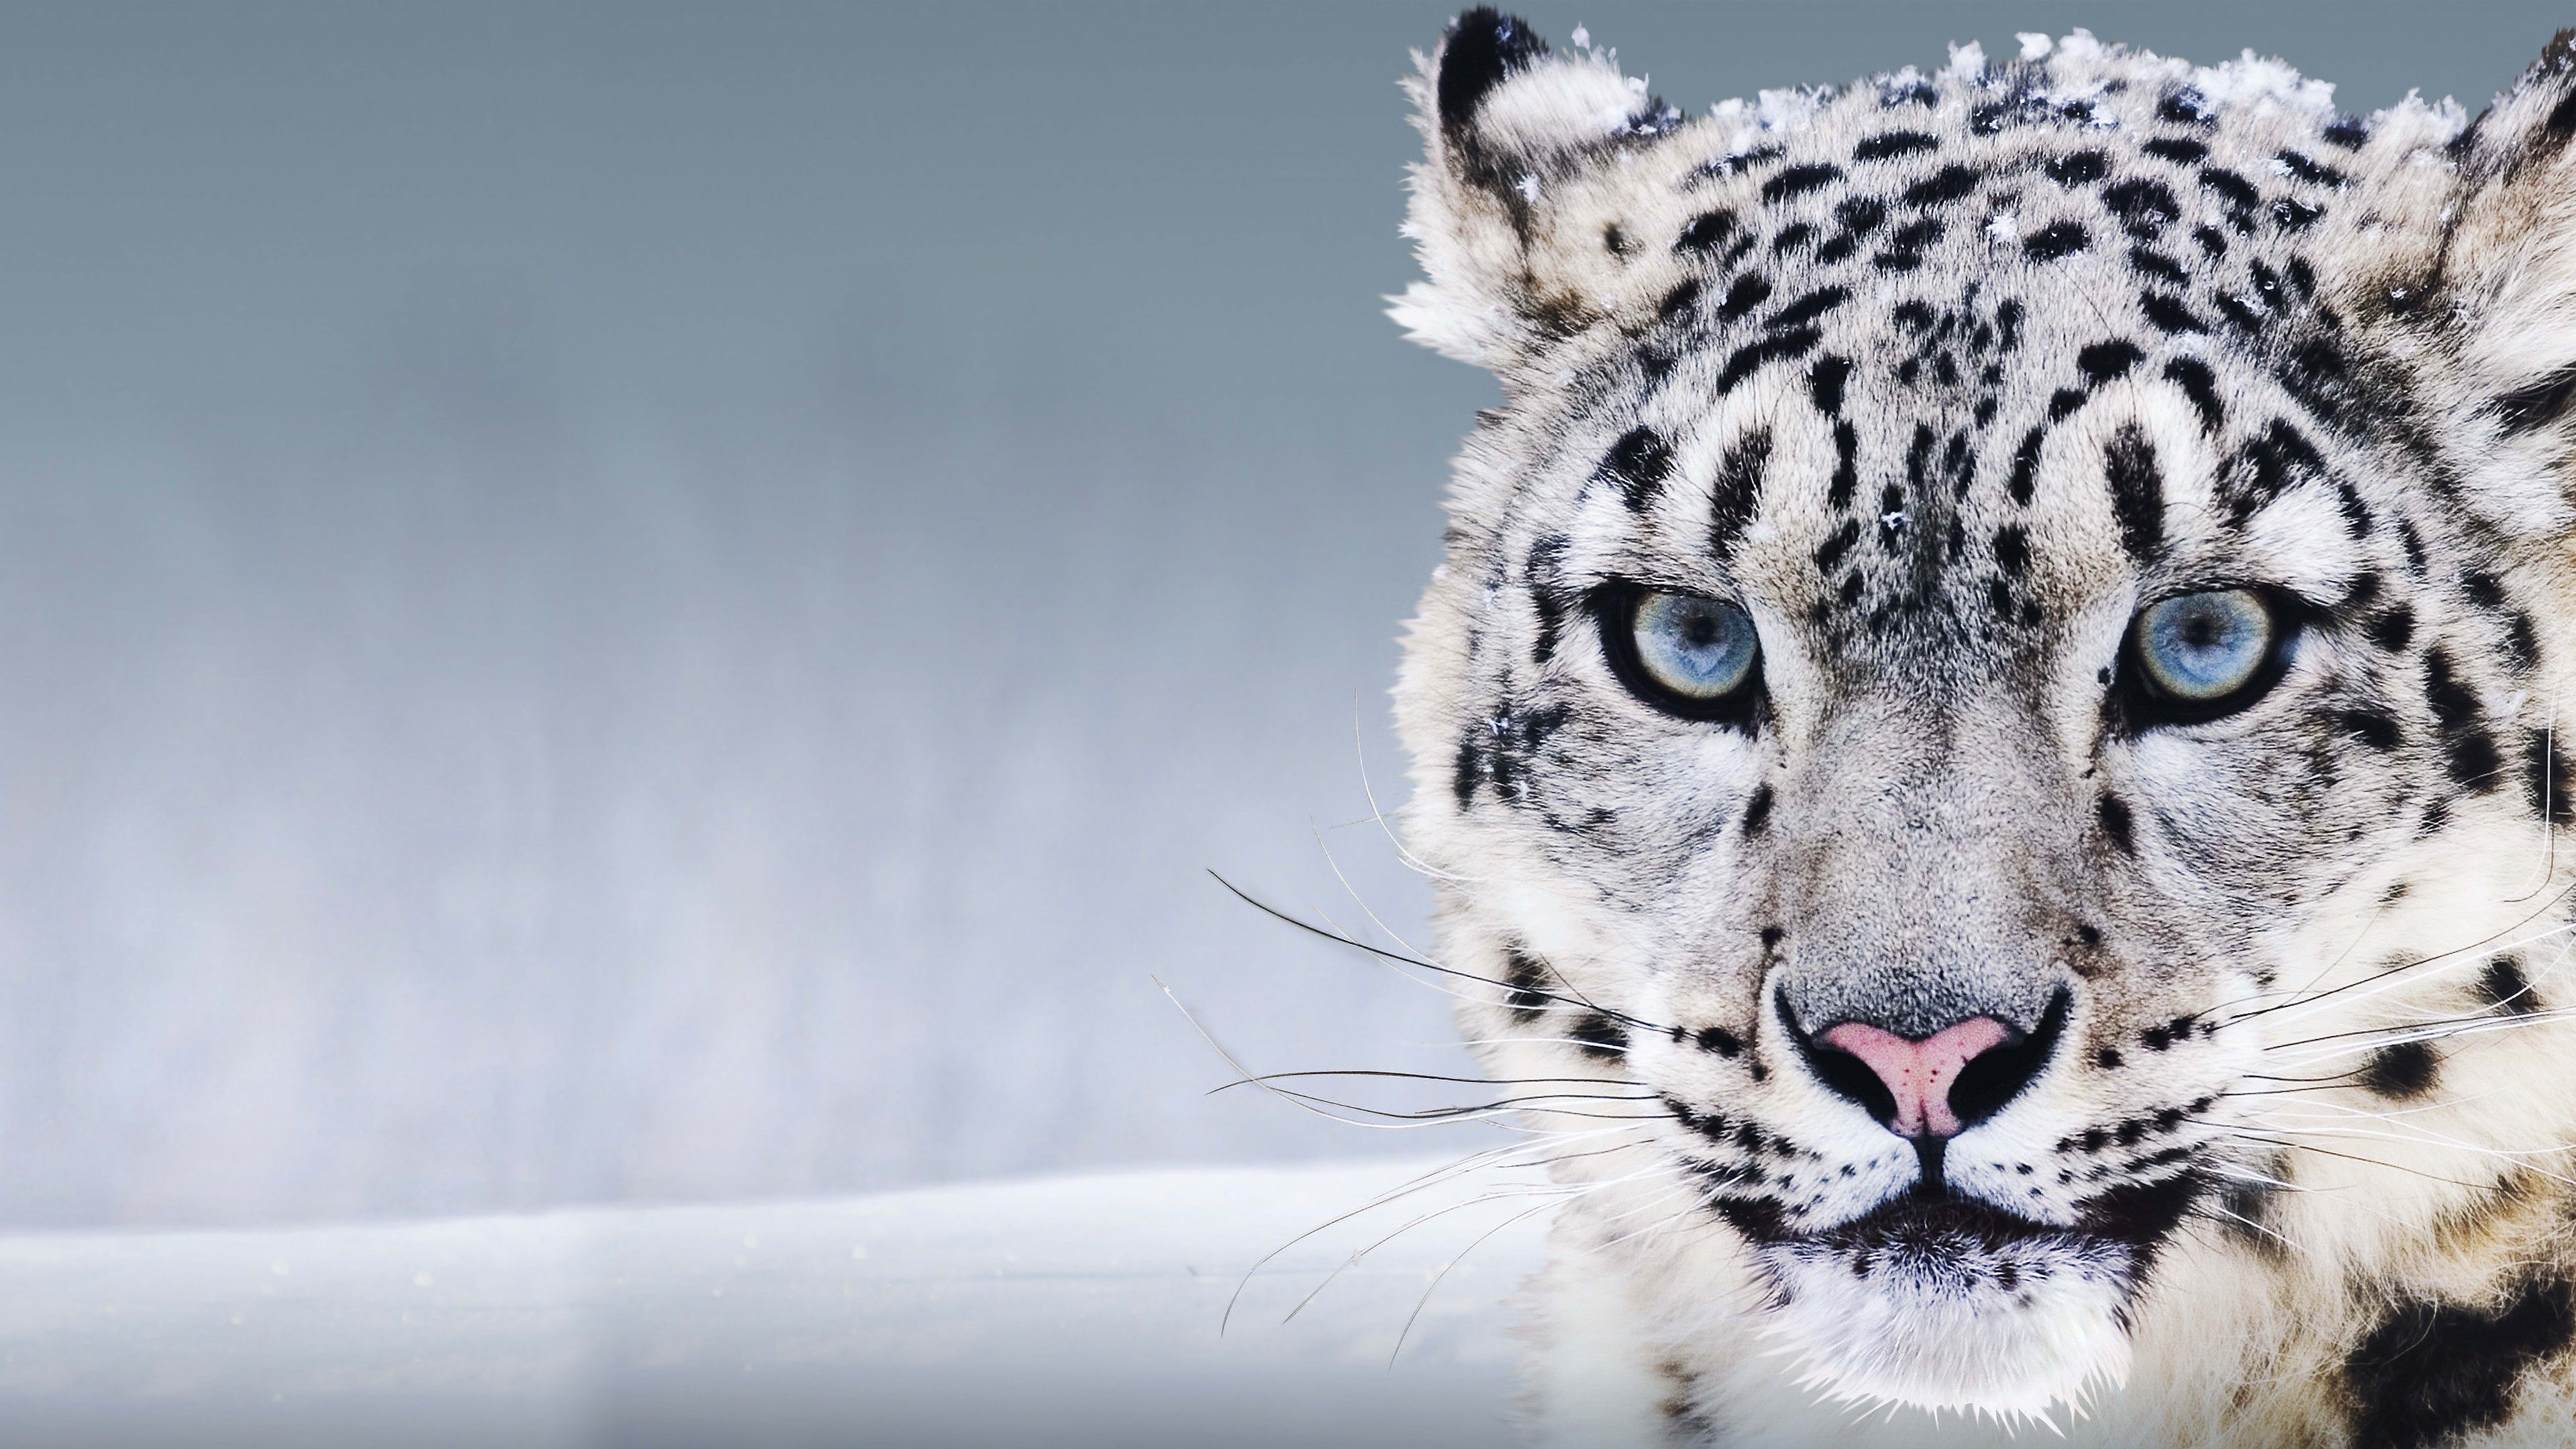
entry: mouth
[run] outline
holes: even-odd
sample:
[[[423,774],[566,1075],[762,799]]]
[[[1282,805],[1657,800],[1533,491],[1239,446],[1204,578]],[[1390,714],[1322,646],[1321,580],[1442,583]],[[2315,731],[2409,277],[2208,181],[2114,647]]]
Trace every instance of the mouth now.
[[[2126,1374],[2131,1308],[2163,1243],[2207,1186],[2197,1174],[2116,1189],[2087,1204],[2072,1224],[2046,1224],[1952,1191],[1911,1192],[1830,1228],[1750,1234],[1770,1290],[1768,1330],[1797,1354],[1807,1382],[1830,1398],[1935,1408],[1972,1408],[2012,1416],[2045,1415],[2052,1403],[2080,1403],[2098,1387]]]
[[[2086,1203],[2072,1224],[2043,1223],[1973,1197],[1938,1188],[1904,1193],[1857,1217],[1824,1229],[1786,1229],[1776,1213],[1726,1212],[1732,1224],[1766,1254],[1846,1258],[1855,1276],[1866,1278],[1878,1272],[1966,1289],[1985,1287],[2013,1292],[2029,1269],[2078,1263],[2117,1268],[2126,1277],[2142,1277],[2165,1239],[2209,1187],[2203,1175],[2188,1171],[2155,1181],[2118,1187]]]
[[[1775,1250],[1840,1257],[1859,1279],[1886,1273],[1928,1288],[2016,1293],[2028,1282],[2079,1263],[2089,1267],[2126,1269],[2120,1246],[2081,1229],[2041,1224],[1973,1199],[1947,1194],[1936,1197],[1908,1195],[1836,1227],[1771,1243]]]

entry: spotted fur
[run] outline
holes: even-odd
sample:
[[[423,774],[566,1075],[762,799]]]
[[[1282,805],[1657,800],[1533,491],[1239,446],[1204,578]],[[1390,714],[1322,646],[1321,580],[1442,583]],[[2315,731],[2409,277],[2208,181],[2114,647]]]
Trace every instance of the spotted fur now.
[[[2555,734],[2576,597],[2576,46],[2565,35],[2480,117],[2416,100],[2364,118],[2276,61],[2202,68],[2076,36],[1828,88],[1777,91],[1685,118],[1587,44],[1556,50],[1506,15],[1460,17],[1411,85],[1425,142],[1407,227],[1425,274],[1393,308],[1412,336],[1502,381],[1457,464],[1448,548],[1409,634],[1398,715],[1417,770],[1407,837],[1439,883],[1444,963],[1497,984],[1463,1019],[1574,1199],[1535,1295],[1540,1415],[1560,1442],[1925,1443],[2042,1416],[2090,1444],[2565,1444],[2576,1421],[2575,1069],[2564,826],[2576,814]],[[2186,589],[2266,588],[2298,622],[2278,684],[2244,712],[2192,724],[2149,719],[2121,684],[2122,643],[2141,605]],[[1960,1137],[1920,1149],[1874,1122],[1804,1033],[1843,1020],[1918,1037],[1977,1012],[2009,1024],[2030,1059]],[[1624,689],[1604,648],[1604,591],[1645,586],[1740,602],[1762,637],[1761,696],[1742,719],[1679,719]]]

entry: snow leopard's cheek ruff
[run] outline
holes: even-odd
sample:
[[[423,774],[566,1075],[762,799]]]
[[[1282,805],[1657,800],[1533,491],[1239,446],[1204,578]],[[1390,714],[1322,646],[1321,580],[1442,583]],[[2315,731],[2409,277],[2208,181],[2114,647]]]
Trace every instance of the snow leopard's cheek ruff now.
[[[1427,274],[1395,308],[1418,339],[1495,370],[1506,391],[1461,455],[1447,553],[1410,636],[1398,714],[1416,766],[1407,835],[1441,882],[1446,950],[1503,989],[1463,1013],[1498,1075],[1524,1082],[1592,1076],[1656,1105],[1634,1129],[1539,1116],[1588,1143],[1575,1174],[1668,1171],[1679,1199],[1642,1199],[1629,1228],[1676,1220],[1729,1226],[1769,1312],[1821,1382],[1846,1395],[2029,1411],[2120,1371],[2140,1302],[2185,1236],[2275,1253],[2299,1159],[2260,1086],[2295,1059],[2360,1106],[2424,1099],[2451,1069],[2445,1051],[2369,1017],[2338,1047],[2337,992],[2388,1004],[2389,974],[2529,912],[2532,845],[2571,814],[2550,686],[2571,591],[2562,555],[2576,336],[2511,322],[2575,302],[2565,67],[2548,61],[2475,130],[2420,104],[2357,120],[2284,72],[2207,70],[2073,41],[2049,57],[1765,97],[1688,122],[1591,49],[1558,54],[1508,16],[1462,16],[1416,84],[1426,145],[1408,224]],[[2531,983],[2504,953],[2501,979],[2431,1011],[2503,1012]]]

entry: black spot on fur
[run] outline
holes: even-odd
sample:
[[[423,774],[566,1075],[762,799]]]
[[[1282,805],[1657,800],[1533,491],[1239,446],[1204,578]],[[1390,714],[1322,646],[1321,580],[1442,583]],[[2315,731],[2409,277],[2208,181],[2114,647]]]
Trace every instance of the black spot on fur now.
[[[1462,811],[1472,806],[1477,788],[1483,777],[1481,754],[1474,738],[1472,734],[1462,740],[1453,763],[1452,790],[1457,803]]]
[[[1819,331],[1810,327],[1768,335],[1739,349],[1731,355],[1721,371],[1716,390],[1721,395],[1727,394],[1760,367],[1772,361],[1800,357],[1813,348],[1820,339]]]
[[[2346,179],[2340,171],[2317,162],[2313,158],[2294,150],[2283,150],[2276,158],[2290,175],[2307,184],[2340,187],[2345,184]]]
[[[2161,137],[2146,142],[2141,148],[2146,153],[2182,165],[2194,165],[2205,159],[2208,153],[2208,146],[2198,141],[2185,138]]]
[[[1914,184],[1903,193],[1902,200],[1907,205],[1920,208],[1943,204],[1961,199],[1972,193],[1983,174],[1978,168],[1953,163]]]
[[[2044,428],[2034,426],[2029,430],[2016,450],[2007,485],[2008,495],[2017,506],[2028,506],[2033,496],[2036,465],[2044,439]]]
[[[2427,1449],[2504,1421],[2512,1411],[2515,1388],[2525,1372],[2563,1352],[2576,1335],[2576,1292],[2564,1278],[2540,1277],[2512,1283],[2498,1304],[2467,1306],[2402,1297],[2345,1364],[2345,1381],[2353,1403],[2352,1442],[2390,1449]]]
[[[1731,321],[1739,320],[1771,295],[1774,288],[1767,278],[1758,273],[1747,273],[1736,280],[1730,287],[1718,310],[1722,320]]]
[[[1887,208],[1885,202],[1875,197],[1851,197],[1837,204],[1834,210],[1835,219],[1852,237],[1864,236],[1875,230],[1884,220]]]
[[[1810,372],[1810,392],[1816,408],[1828,417],[1840,417],[1846,388],[1853,366],[1849,358],[1827,354],[1816,361]]]
[[[1511,76],[1551,53],[1545,41],[1530,31],[1525,22],[1487,7],[1478,7],[1460,15],[1450,28],[1442,52],[1435,86],[1437,106],[1444,130],[1454,132],[1466,127],[1484,97]]]
[[[2053,261],[2084,250],[2090,241],[2082,226],[2070,221],[2059,221],[2031,235],[2023,241],[2024,252],[2033,260],[2043,262]]]
[[[1722,557],[1730,553],[1739,535],[1753,516],[1772,449],[1772,433],[1766,428],[1753,429],[1725,451],[1713,485],[1711,551]]]
[[[2412,642],[2416,616],[2409,605],[2397,604],[2377,614],[2363,626],[2363,632],[2377,647],[2390,652],[2401,652]]]
[[[2524,741],[2526,790],[2529,806],[2535,816],[2559,825],[2576,823],[2576,771],[2572,771],[2566,752],[2557,745],[2550,730],[2526,730]]]
[[[1533,662],[1544,664],[1552,658],[1570,602],[1561,594],[1558,578],[1562,560],[1570,541],[1564,534],[1551,534],[1536,542],[1529,552],[1524,571],[1536,618],[1536,632],[1532,649]]]
[[[2229,291],[2219,291],[2212,299],[2221,315],[2241,332],[2249,336],[2259,335],[2268,324],[2265,316],[2251,307],[2236,293]]]
[[[1682,318],[1695,311],[1702,292],[1702,284],[1697,278],[1684,280],[1670,289],[1658,305],[1657,314],[1660,321],[1671,322]]]
[[[1762,834],[1766,827],[1774,802],[1774,793],[1771,786],[1766,783],[1756,787],[1748,801],[1742,824],[1743,834],[1749,838]]]
[[[1696,216],[1684,227],[1675,244],[1675,251],[1706,252],[1713,251],[1728,240],[1737,230],[1739,223],[1732,211],[1716,210]]]
[[[2124,425],[2105,450],[2104,465],[2124,548],[2136,560],[2145,561],[2161,545],[2164,510],[2163,482],[2153,447],[2134,424]]]
[[[1851,293],[1842,286],[1826,286],[1809,292],[1786,305],[1766,320],[1764,326],[1776,330],[1804,327],[1849,300]]]
[[[2354,708],[2337,711],[2332,715],[2332,722],[2337,730],[2374,749],[2382,751],[2393,750],[2400,742],[2401,736],[2398,724],[2387,715],[2371,710]]]
[[[2275,375],[2291,394],[2329,421],[2337,417],[2350,390],[2351,364],[2339,345],[2329,337],[2318,334],[2302,341],[2275,367]]]
[[[2153,241],[2182,214],[2181,205],[2171,189],[2156,181],[2139,179],[2116,183],[2104,189],[2103,199],[2128,232],[2139,240]]]
[[[1898,131],[1885,133],[1864,140],[1855,147],[1852,157],[1857,161],[1872,161],[1905,155],[1938,147],[1938,139],[1927,133],[1916,131]]]
[[[2163,332],[2170,334],[2199,334],[2208,332],[2207,325],[2178,298],[2163,293],[2147,292],[2141,294],[2141,308],[2149,322]]]
[[[2454,782],[2476,793],[2490,793],[2498,786],[2503,765],[2501,754],[2492,735],[2481,726],[2463,729],[2446,738],[2445,756],[2447,772]]]
[[[1596,476],[1617,484],[1630,511],[1641,512],[1650,507],[1668,477],[1673,456],[1668,442],[1653,429],[1641,425],[1622,435],[1605,455]]]
[[[1836,467],[1829,484],[1828,504],[1837,510],[1848,507],[1855,492],[1857,480],[1856,457],[1857,440],[1856,431],[1850,421],[1837,419],[1832,430],[1836,454]]]
[[[2536,382],[2498,397],[2493,406],[2506,433],[2526,432],[2554,423],[2566,416],[2572,404],[2576,404],[2576,366],[2568,366],[2549,373]]]
[[[1812,241],[1817,229],[1810,223],[1796,222],[1785,228],[1773,239],[1771,250],[1775,256],[1787,256],[1803,248]]]
[[[2136,853],[2133,830],[2133,819],[2129,807],[2116,796],[2104,795],[2097,804],[2097,817],[2105,835],[2121,853],[2135,857]]]
[[[2169,123],[2207,125],[2215,121],[2216,115],[2200,92],[2190,87],[2180,87],[2163,98],[2158,107],[2158,118]]]
[[[1882,271],[1913,271],[1921,265],[1923,249],[1940,238],[1946,228],[1935,217],[1921,217],[1890,233],[1886,248],[1873,257],[1873,264]]]
[[[2007,576],[2020,577],[2027,567],[2030,555],[2027,530],[2023,526],[2016,524],[1998,528],[1993,540],[1993,553],[1998,565]]]
[[[2163,370],[2163,377],[2180,387],[2201,417],[2205,431],[2215,433],[2223,427],[2224,410],[2217,393],[2214,373],[2206,364],[2195,358],[2172,358]]]
[[[2231,460],[2227,475],[2237,488],[2231,509],[2240,524],[2291,486],[2322,469],[2323,459],[2301,433],[2284,420],[2275,419],[2261,436],[2246,441]]]
[[[2356,149],[2368,139],[2368,130],[2359,117],[2341,116],[2321,134],[2328,143],[2346,149]]]
[[[2241,231],[2250,230],[2250,211],[2260,203],[2260,193],[2247,179],[2230,169],[2219,167],[2204,167],[2199,174],[2200,185],[2219,196],[2228,209],[2230,222]]]
[[[1525,1025],[1536,1020],[1554,998],[1548,990],[1549,972],[1545,964],[1516,946],[1506,946],[1505,951],[1505,977],[1509,992],[1506,1003],[1514,1020]]]
[[[1820,571],[1830,573],[1859,540],[1861,529],[1858,520],[1846,520],[1842,526],[1817,548],[1813,557]]]
[[[2129,373],[2145,356],[2137,346],[2124,340],[2112,340],[2089,345],[2078,352],[2077,365],[2091,386],[2098,386]]]
[[[2276,226],[2285,231],[2295,232],[2304,231],[2324,215],[2324,209],[2295,199],[2286,197],[2274,199],[2268,210]]]
[[[2406,1100],[2425,1094],[2439,1081],[2439,1056],[2423,1041],[2398,1043],[2371,1053],[2357,1071],[2358,1085],[2379,1096],[2393,1100]]]
[[[2088,150],[2057,157],[2046,164],[2046,174],[2059,185],[2070,188],[2098,181],[2108,174],[2108,158],[2102,151]]]
[[[1566,1029],[1568,1036],[1574,1040],[1584,1055],[1600,1060],[1613,1060],[1624,1054],[1629,1042],[1626,1031],[1606,1016],[1596,1013],[1586,1013],[1576,1018]]]
[[[2480,709],[2475,692],[2456,678],[2447,651],[2436,648],[2426,655],[2426,697],[2440,725],[2446,730],[2459,728],[2478,719]]]
[[[2444,735],[2446,769],[2452,781],[2479,794],[2496,789],[2502,767],[2501,753],[2485,725],[2475,691],[2454,676],[2447,652],[2437,649],[2429,652],[2426,661],[2426,695]]]
[[[1765,203],[1775,203],[1820,189],[1843,175],[1840,167],[1826,163],[1813,163],[1785,169],[1764,183],[1759,194]]]
[[[1731,1058],[1739,1054],[1742,1049],[1742,1042],[1736,1035],[1722,1027],[1711,1026],[1700,1029],[1694,1036],[1695,1044],[1703,1050],[1722,1057]]]
[[[2483,969],[2476,984],[2477,993],[2482,1001],[2494,1010],[2513,1015],[2529,1014],[2542,1009],[2541,1003],[2518,959],[2509,955],[2493,958]]]
[[[2132,265],[2142,272],[2158,278],[2178,287],[2188,286],[2190,277],[2181,264],[2154,249],[2141,245],[2131,246],[2129,255]]]

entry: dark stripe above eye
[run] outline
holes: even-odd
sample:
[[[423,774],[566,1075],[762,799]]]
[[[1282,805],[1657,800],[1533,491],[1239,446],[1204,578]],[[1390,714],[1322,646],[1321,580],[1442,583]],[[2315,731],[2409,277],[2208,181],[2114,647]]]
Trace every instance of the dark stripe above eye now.
[[[1673,458],[1669,443],[1652,428],[1639,426],[1622,435],[1611,447],[1601,463],[1598,476],[1618,484],[1628,509],[1641,512],[1648,508],[1662,488]]]
[[[2144,562],[2160,544],[2163,515],[2162,479],[2153,447],[2134,424],[2123,427],[2104,452],[2105,471],[2124,547],[2132,557]]]
[[[1728,448],[1721,461],[1713,488],[1711,548],[1720,557],[1727,555],[1756,510],[1763,478],[1772,449],[1772,435],[1768,429],[1755,429]]]

